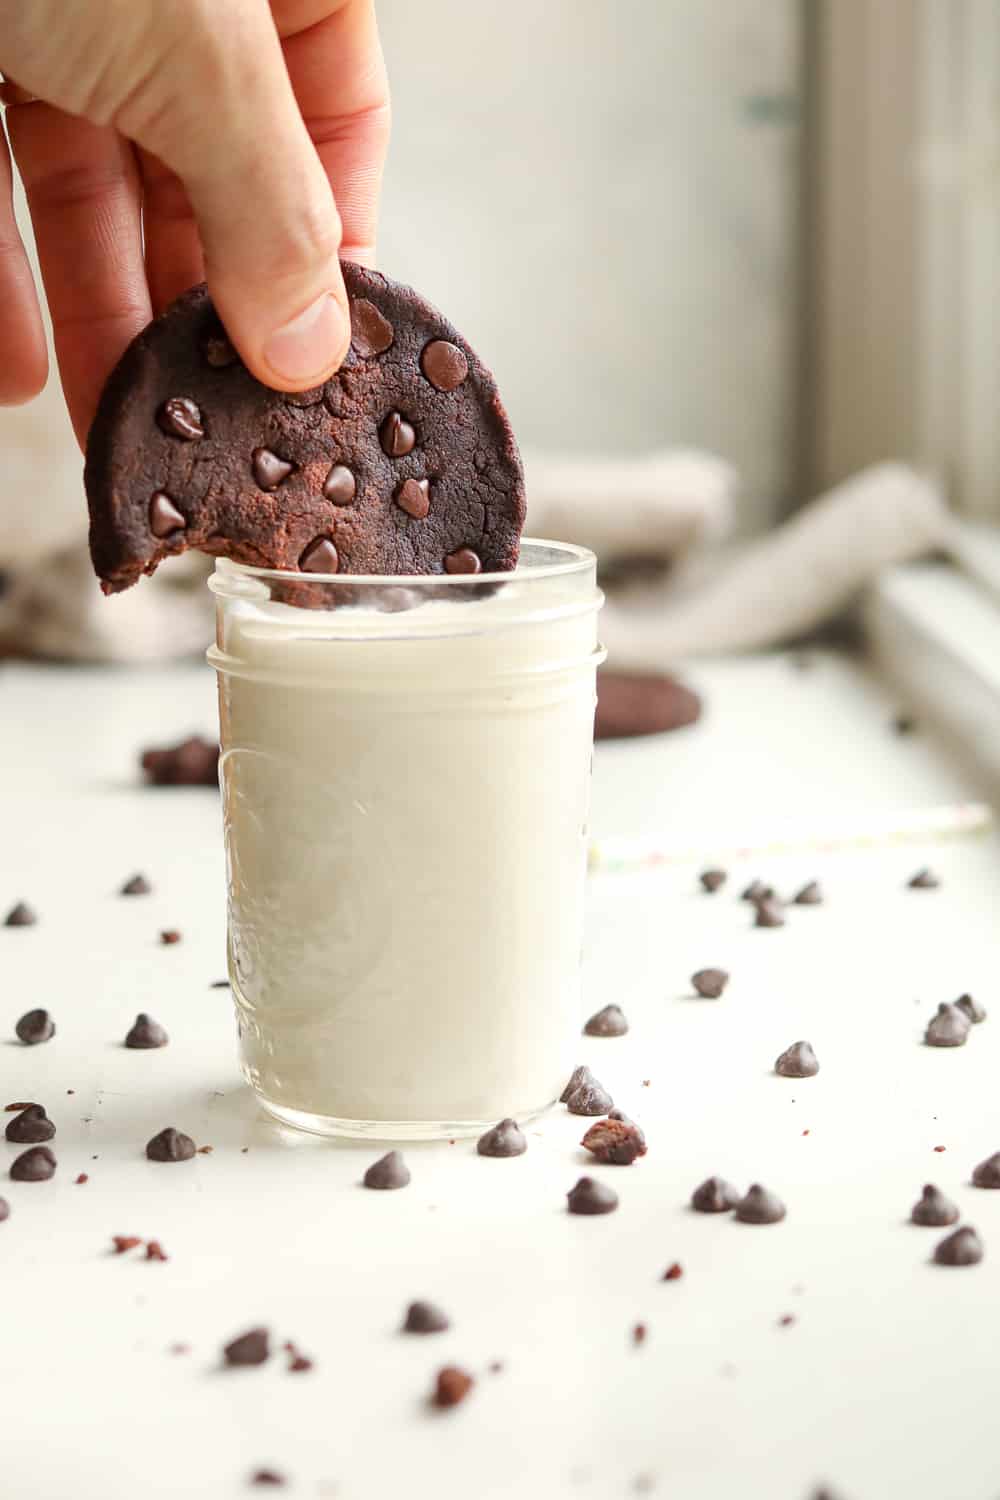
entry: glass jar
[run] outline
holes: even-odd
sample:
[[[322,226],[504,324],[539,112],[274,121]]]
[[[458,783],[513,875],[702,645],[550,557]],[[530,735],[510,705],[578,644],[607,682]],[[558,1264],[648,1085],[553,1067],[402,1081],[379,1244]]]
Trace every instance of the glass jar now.
[[[579,985],[596,668],[603,657],[597,638],[598,592],[593,554],[568,545],[525,540],[515,573],[394,578],[287,574],[219,560],[210,584],[217,600],[217,643],[208,656],[218,674],[229,901],[229,966],[239,1025],[243,1071],[264,1108],[287,1124],[326,1134],[415,1139],[478,1133],[504,1116],[528,1119],[555,1101],[574,1062],[581,1019]]]

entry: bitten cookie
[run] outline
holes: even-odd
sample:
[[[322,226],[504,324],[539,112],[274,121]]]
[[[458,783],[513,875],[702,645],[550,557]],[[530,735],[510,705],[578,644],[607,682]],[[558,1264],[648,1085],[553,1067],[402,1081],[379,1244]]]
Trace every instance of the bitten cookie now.
[[[166,558],[192,548],[259,566],[312,573],[429,574],[512,570],[516,563],[525,510],[524,481],[518,450],[492,376],[454,327],[414,291],[347,261],[343,270],[351,307],[352,344],[341,370],[322,386],[301,394],[274,392],[251,376],[227,339],[204,286],[186,293],[134,340],[107,381],[89,437],[85,470],[92,560],[105,594],[124,590]]]

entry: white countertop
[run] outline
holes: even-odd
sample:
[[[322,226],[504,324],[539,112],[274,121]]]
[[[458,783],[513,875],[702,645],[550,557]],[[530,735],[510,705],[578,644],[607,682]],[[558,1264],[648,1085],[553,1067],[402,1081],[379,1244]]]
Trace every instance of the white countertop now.
[[[585,1014],[615,999],[632,1023],[624,1040],[581,1039],[579,1054],[646,1129],[650,1154],[631,1168],[596,1168],[621,1194],[618,1213],[592,1220],[567,1215],[564,1195],[590,1163],[576,1145],[587,1123],[559,1110],[530,1128],[528,1154],[511,1162],[480,1159],[471,1142],[407,1147],[414,1180],[402,1193],[366,1193],[357,1182],[377,1150],[291,1135],[261,1116],[238,1077],[229,994],[208,986],[225,973],[223,865],[217,796],[209,790],[145,790],[134,771],[137,749],[212,728],[214,683],[207,668],[92,672],[7,665],[0,670],[0,909],[23,897],[41,913],[36,928],[0,931],[0,1034],[35,1005],[52,1010],[59,1033],[43,1047],[0,1044],[0,1100],[39,1100],[58,1124],[54,1181],[1,1186],[13,1209],[0,1231],[0,1494],[22,1500],[241,1496],[261,1465],[285,1472],[290,1494],[473,1500],[627,1496],[644,1490],[685,1500],[804,1500],[822,1480],[848,1500],[992,1500],[1000,1490],[996,1310],[1000,1302],[1000,1196],[967,1185],[972,1165],[999,1148],[1000,993],[996,931],[1000,870],[996,837],[742,860],[719,895],[702,895],[693,863],[592,879]],[[598,748],[593,825],[599,836],[669,826],[953,802],[971,791],[927,737],[890,734],[891,701],[859,669],[828,655],[802,674],[781,657],[698,667],[710,710],[700,727],[666,738]],[[927,1180],[951,1194],[988,1246],[980,1267],[947,1270],[928,1263],[939,1232],[908,1225],[908,1210]],[[688,1211],[690,1190],[709,1173],[772,1186],[789,1206],[785,1223],[757,1228]],[[754,930],[735,892],[758,873],[786,892],[817,876],[828,904],[794,911],[783,930]],[[316,1358],[311,1373],[289,1375],[281,1355],[260,1369],[220,1371],[220,1345],[257,1323]],[[968,988],[993,1012],[964,1048],[944,1052],[920,1045],[929,1013]],[[437,1414],[425,1404],[434,1372],[445,1362],[467,1366],[479,1383],[461,1409]],[[170,1123],[215,1149],[187,1164],[146,1162],[145,1141]],[[440,1302],[454,1319],[450,1333],[421,1339],[397,1333],[406,1303],[421,1296]],[[770,1072],[777,1052],[805,1036],[823,1065],[817,1078],[791,1083]],[[137,1010],[149,1010],[172,1035],[163,1051],[132,1053],[119,1045]],[[159,1238],[168,1263],[107,1254],[112,1233]],[[720,1001],[692,1000],[687,976],[709,964],[733,972]],[[924,862],[943,875],[940,891],[906,891],[903,881]],[[121,900],[116,889],[138,869],[155,884],[151,897]],[[180,928],[181,944],[161,947],[159,930]],[[636,1321],[649,1325],[644,1346],[630,1343]],[[676,1259],[684,1278],[659,1280]]]

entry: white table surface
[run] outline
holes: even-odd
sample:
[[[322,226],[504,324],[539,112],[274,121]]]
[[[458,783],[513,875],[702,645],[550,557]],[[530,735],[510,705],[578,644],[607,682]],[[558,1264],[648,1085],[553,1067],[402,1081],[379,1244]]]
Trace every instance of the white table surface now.
[[[38,1099],[57,1122],[58,1175],[51,1183],[2,1185],[13,1211],[0,1231],[0,1494],[21,1500],[240,1496],[259,1465],[286,1472],[291,1494],[472,1500],[626,1496],[643,1490],[687,1500],[804,1500],[822,1480],[849,1500],[994,1500],[999,1493],[1000,1197],[968,1186],[971,1166],[1000,1147],[1000,995],[996,925],[1000,872],[996,838],[741,861],[718,896],[700,894],[693,864],[592,880],[585,1013],[615,999],[632,1022],[624,1040],[581,1039],[579,1054],[647,1129],[650,1154],[631,1168],[599,1168],[622,1198],[613,1216],[569,1217],[563,1195],[590,1163],[577,1144],[586,1123],[559,1110],[530,1129],[528,1154],[511,1162],[479,1159],[471,1142],[407,1148],[414,1180],[406,1191],[379,1195],[357,1186],[374,1149],[294,1136],[258,1114],[237,1073],[229,995],[208,985],[225,974],[223,868],[217,797],[209,790],[144,790],[134,770],[138,747],[213,727],[213,679],[205,667],[95,672],[10,666],[0,669],[0,907],[24,897],[41,913],[36,928],[0,931],[0,1034],[34,1005],[52,1010],[59,1033],[47,1046],[0,1045],[0,1100]],[[891,701],[857,668],[828,655],[803,675],[781,657],[698,668],[710,709],[700,727],[671,737],[598,749],[593,826],[603,835],[670,824],[953,801],[969,794],[961,776],[926,737],[890,734]],[[928,1263],[939,1234],[905,1222],[925,1180],[952,1194],[988,1244],[982,1266],[949,1270]],[[789,1205],[784,1224],[755,1228],[688,1210],[689,1191],[709,1173],[771,1185]],[[758,872],[786,891],[816,875],[829,893],[825,907],[794,910],[784,930],[754,930],[734,891]],[[281,1356],[260,1369],[220,1371],[220,1345],[260,1322],[316,1358],[310,1374],[288,1374]],[[921,1029],[935,1005],[971,988],[994,1012],[962,1050],[925,1049]],[[479,1378],[462,1408],[436,1414],[425,1403],[435,1369],[454,1361]],[[215,1149],[188,1164],[146,1162],[145,1140],[169,1123]],[[437,1299],[454,1318],[448,1334],[420,1340],[397,1332],[407,1302]],[[823,1067],[817,1079],[791,1083],[770,1072],[776,1053],[801,1036],[812,1040]],[[137,1010],[150,1010],[171,1032],[169,1048],[138,1054],[119,1045]],[[158,1236],[171,1258],[164,1265],[107,1254],[111,1234]],[[720,1002],[692,1000],[687,976],[707,964],[730,968],[733,982]],[[925,861],[943,874],[940,891],[905,891],[904,879]],[[136,869],[155,883],[152,896],[123,901],[115,890]],[[162,927],[182,929],[179,946],[159,945]],[[674,1259],[685,1267],[681,1281],[659,1280]],[[640,1349],[629,1338],[637,1320],[650,1330]]]

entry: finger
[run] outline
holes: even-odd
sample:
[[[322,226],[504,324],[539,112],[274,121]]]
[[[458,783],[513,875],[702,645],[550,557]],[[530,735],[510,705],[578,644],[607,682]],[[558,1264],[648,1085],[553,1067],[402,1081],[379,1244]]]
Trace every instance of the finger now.
[[[296,105],[270,10],[262,0],[221,4],[198,11],[181,48],[165,60],[163,76],[138,109],[121,111],[119,125],[181,178],[190,197],[203,245],[208,284],[229,334],[249,368],[268,385],[292,391],[320,383],[338,367],[350,341],[347,302],[339,265],[340,225],[330,186]]]
[[[3,356],[0,360],[0,405],[22,404],[40,392],[47,380],[48,361],[44,330],[34,280],[14,214],[12,165],[5,132],[0,123],[0,306],[4,311]]]
[[[46,104],[36,103],[10,112],[11,141],[28,199],[65,395],[78,440],[83,446],[103,383],[128,342],[149,321],[150,307],[142,255],[138,176],[132,151],[112,129],[87,123]]]
[[[159,314],[180,294],[205,279],[204,258],[193,210],[188,195],[179,178],[152,154],[140,150],[139,163],[143,184],[143,223],[147,277],[154,313]]]
[[[315,21],[314,11],[329,11],[329,0],[285,0],[276,8],[279,30],[283,30],[285,57],[297,101],[333,189],[343,227],[342,257],[374,265],[379,192],[390,131],[389,89],[378,33],[373,0],[347,0],[332,14]]]

